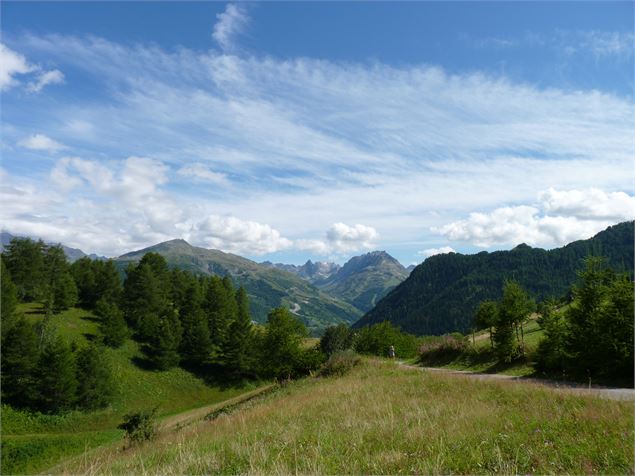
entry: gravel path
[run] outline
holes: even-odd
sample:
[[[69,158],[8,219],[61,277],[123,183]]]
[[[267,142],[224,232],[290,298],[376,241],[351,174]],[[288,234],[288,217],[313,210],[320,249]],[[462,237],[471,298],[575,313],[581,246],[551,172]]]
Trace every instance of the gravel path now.
[[[635,401],[635,389],[625,388],[617,388],[594,386],[589,387],[581,384],[566,382],[561,382],[543,379],[523,377],[500,374],[489,374],[443,368],[414,366],[399,362],[402,367],[437,373],[441,373],[466,378],[471,378],[481,380],[511,381],[543,386],[552,388],[563,392],[582,395],[589,395],[605,399],[627,401]]]

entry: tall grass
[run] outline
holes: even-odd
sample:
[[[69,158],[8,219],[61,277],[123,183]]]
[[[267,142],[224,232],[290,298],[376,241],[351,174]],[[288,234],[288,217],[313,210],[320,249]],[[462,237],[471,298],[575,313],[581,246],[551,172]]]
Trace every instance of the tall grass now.
[[[629,474],[633,471],[633,409],[631,404],[563,394],[533,384],[476,381],[417,370],[406,370],[389,363],[368,361],[343,377],[334,379],[312,379],[293,384],[237,412],[175,432],[166,433],[157,441],[129,451],[111,450],[92,455],[60,469],[69,474],[234,474],[238,473],[367,474],[404,474],[574,473]]]

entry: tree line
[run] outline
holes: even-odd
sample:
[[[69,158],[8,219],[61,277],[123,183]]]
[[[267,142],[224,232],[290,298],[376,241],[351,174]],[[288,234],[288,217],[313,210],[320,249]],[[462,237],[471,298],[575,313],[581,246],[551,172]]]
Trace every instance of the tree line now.
[[[617,272],[609,267],[605,259],[591,256],[585,259],[583,268],[578,273],[578,279],[572,288],[569,300],[546,299],[537,306],[522,287],[514,281],[508,281],[503,288],[503,297],[497,301],[482,301],[474,317],[477,328],[489,328],[491,347],[501,362],[508,363],[525,355],[523,325],[536,309],[539,314],[538,322],[544,331],[535,356],[537,370],[548,374],[579,379],[598,379],[606,381],[621,381],[633,383],[634,313],[634,295],[633,282],[629,274]]]
[[[291,378],[306,374],[320,365],[325,358],[318,348],[305,348],[302,341],[308,334],[303,324],[284,308],[272,309],[265,325],[255,325],[251,319],[248,294],[243,287],[235,288],[230,277],[198,276],[180,269],[170,269],[161,254],[147,253],[138,263],[127,266],[123,282],[113,261],[82,258],[69,265],[61,247],[23,238],[14,238],[2,254],[2,397],[13,405],[49,412],[56,412],[75,407],[90,409],[109,404],[113,387],[105,347],[118,348],[130,337],[138,342],[145,358],[142,364],[157,370],[165,370],[180,365],[202,376],[231,380],[266,378]],[[92,313],[99,319],[99,336],[89,346],[77,347],[55,334],[52,323],[57,313],[76,305]],[[16,310],[18,302],[41,302],[44,307],[44,318],[34,326]]]

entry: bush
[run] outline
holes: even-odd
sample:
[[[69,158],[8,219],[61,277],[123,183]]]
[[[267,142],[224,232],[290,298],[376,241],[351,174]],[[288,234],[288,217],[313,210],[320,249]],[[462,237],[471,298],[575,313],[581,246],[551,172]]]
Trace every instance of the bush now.
[[[344,324],[339,324],[339,325],[328,327],[320,340],[320,347],[323,353],[330,356],[339,351],[343,351],[350,348],[352,345],[352,333],[349,327]]]
[[[443,357],[451,355],[457,355],[464,352],[468,348],[468,343],[464,337],[456,334],[451,334],[442,336],[438,339],[422,344],[419,348],[419,357]]]
[[[416,356],[417,352],[418,340],[416,336],[403,332],[386,320],[385,322],[362,328],[358,330],[354,338],[354,349],[359,353],[387,357],[390,345],[394,346],[397,358],[411,358]]]
[[[125,437],[131,444],[138,443],[152,439],[156,436],[157,430],[156,421],[156,415],[157,409],[155,408],[151,410],[145,410],[130,414],[124,415],[124,422],[120,424],[117,428],[126,431]]]
[[[341,376],[349,372],[350,370],[361,362],[361,358],[353,351],[349,349],[349,350],[340,351],[333,353],[323,365],[320,371],[320,375],[325,376]]]

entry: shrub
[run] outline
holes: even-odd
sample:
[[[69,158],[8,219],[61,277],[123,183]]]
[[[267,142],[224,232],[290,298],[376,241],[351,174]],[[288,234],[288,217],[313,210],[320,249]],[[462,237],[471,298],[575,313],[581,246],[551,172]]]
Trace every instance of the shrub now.
[[[157,409],[155,408],[151,410],[145,410],[130,414],[124,415],[124,422],[120,424],[117,428],[126,431],[125,437],[131,444],[138,443],[152,439],[156,436],[157,430],[156,421],[156,415]]]
[[[333,353],[323,365],[320,371],[320,375],[325,376],[341,376],[349,372],[350,370],[361,362],[361,358],[353,351],[349,349],[348,350],[340,351]]]
[[[442,360],[460,355],[466,351],[469,345],[467,340],[459,334],[456,333],[442,336],[437,339],[423,343],[419,348],[419,356],[420,360],[432,361]]]
[[[416,336],[403,332],[389,322],[387,321],[381,323],[359,329],[354,338],[354,348],[358,353],[375,355],[387,358],[390,345],[394,346],[397,358],[411,358],[416,356],[417,350],[418,340]]]

